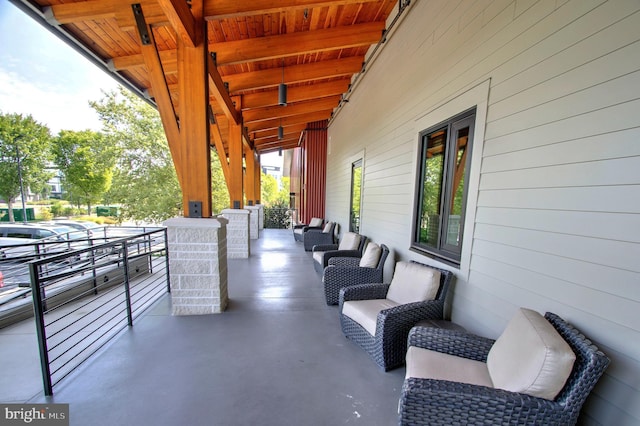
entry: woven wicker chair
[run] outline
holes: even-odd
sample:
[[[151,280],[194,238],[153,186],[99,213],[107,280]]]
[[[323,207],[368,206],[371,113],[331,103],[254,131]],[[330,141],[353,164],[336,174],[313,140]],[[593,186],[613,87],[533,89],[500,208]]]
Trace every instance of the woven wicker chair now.
[[[368,240],[366,236],[350,232],[346,232],[342,237],[339,244],[322,244],[316,245],[312,248],[314,264],[314,269],[321,275],[323,274],[324,268],[328,266],[329,259],[336,257],[345,257],[360,258],[366,245]]]
[[[315,245],[334,244],[336,239],[337,228],[337,224],[334,222],[326,222],[324,227],[321,229],[309,229],[303,233],[303,243],[305,251],[311,251]]]
[[[341,326],[344,335],[365,350],[382,370],[387,371],[404,365],[407,346],[407,338],[410,330],[418,321],[430,319],[444,319],[444,303],[454,274],[449,271],[429,266],[430,268],[440,272],[440,284],[434,299],[398,305],[379,311],[376,318],[375,334],[370,333],[364,326],[343,313],[345,302],[361,300],[386,299],[391,283],[371,284],[364,284],[341,288],[339,298],[339,307]],[[397,264],[394,277],[399,273]],[[418,281],[422,277],[416,276],[414,280]]]
[[[293,232],[294,240],[297,241],[302,242],[303,240],[304,233],[311,229],[316,229],[321,230],[323,225],[324,219],[315,217],[307,224],[297,224],[293,226]]]
[[[370,267],[360,266],[361,261],[361,257],[343,257],[339,256],[329,259],[327,268],[324,269],[323,280],[326,301],[327,305],[338,305],[339,299],[340,289],[360,284],[383,283],[384,264],[389,254],[389,249],[385,244],[380,245],[381,252],[376,267]]]
[[[399,424],[404,425],[451,425],[452,423],[474,425],[571,425],[576,424],[582,405],[609,363],[609,359],[583,335],[575,328],[553,313],[546,313],[545,317],[568,344],[576,356],[572,370],[560,393],[552,400],[494,388],[451,381],[409,377],[405,379],[399,403]],[[464,332],[433,328],[415,327],[410,333],[408,340],[409,345],[485,362],[494,340]]]

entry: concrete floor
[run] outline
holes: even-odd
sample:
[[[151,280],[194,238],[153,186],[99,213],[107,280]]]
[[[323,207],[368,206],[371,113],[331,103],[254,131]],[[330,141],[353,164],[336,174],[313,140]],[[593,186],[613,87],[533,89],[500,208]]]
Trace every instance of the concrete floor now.
[[[404,368],[385,373],[380,371],[368,355],[342,335],[336,308],[325,305],[321,279],[314,271],[310,254],[294,241],[290,230],[263,230],[258,240],[252,240],[250,259],[229,260],[229,286],[230,304],[226,312],[216,315],[177,317],[170,314],[170,296],[165,296],[124,333],[54,388],[54,397],[43,397],[40,377],[25,379],[23,385],[3,379],[0,385],[0,402],[70,403],[70,425],[155,425],[352,425],[397,425],[396,409],[404,374]],[[0,336],[3,346],[34,328],[24,325]],[[25,370],[32,370],[33,356],[23,358],[31,365]]]

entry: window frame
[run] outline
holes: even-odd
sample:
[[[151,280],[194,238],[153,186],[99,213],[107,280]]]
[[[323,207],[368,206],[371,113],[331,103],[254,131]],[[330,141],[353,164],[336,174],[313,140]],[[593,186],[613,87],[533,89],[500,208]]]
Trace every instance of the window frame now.
[[[477,106],[471,108],[427,128],[419,132],[418,137],[419,144],[417,152],[417,168],[415,190],[415,203],[413,212],[411,246],[411,250],[455,266],[460,266],[462,257],[466,211],[469,192],[470,174],[474,141],[474,134],[476,130]],[[440,206],[436,247],[420,242],[421,221],[426,162],[427,136],[443,129],[447,129],[440,194]],[[457,245],[447,244],[446,236],[451,212],[451,203],[453,196],[453,185],[457,155],[457,145],[452,140],[452,135],[457,135],[457,130],[467,127],[469,128],[464,171],[464,192],[462,196],[459,235],[459,241]]]

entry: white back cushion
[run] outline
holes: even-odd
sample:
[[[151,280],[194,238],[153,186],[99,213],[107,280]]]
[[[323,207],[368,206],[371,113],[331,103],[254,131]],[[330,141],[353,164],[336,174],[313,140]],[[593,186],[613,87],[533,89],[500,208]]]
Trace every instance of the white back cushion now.
[[[427,266],[416,263],[401,261],[396,263],[394,274],[387,294],[387,298],[401,304],[430,300],[435,299],[440,285],[440,272]]]
[[[487,363],[488,370],[495,387],[514,392],[523,393],[542,398],[553,400],[562,389],[571,372],[575,359],[575,355],[571,348],[548,321],[539,313],[529,309],[521,308],[509,322],[504,331],[492,347],[488,354]]]
[[[309,225],[307,226],[314,227],[319,227],[322,225],[323,219],[319,218],[313,217],[309,223]]]
[[[322,231],[323,233],[327,233],[331,232],[331,229],[333,225],[333,222],[327,222],[324,227]]]
[[[361,258],[359,264],[360,267],[375,268],[377,267],[382,251],[381,247],[377,244],[370,241],[367,245],[362,257]]]
[[[361,235],[351,232],[347,232],[342,238],[338,246],[338,250],[357,250],[360,243]]]

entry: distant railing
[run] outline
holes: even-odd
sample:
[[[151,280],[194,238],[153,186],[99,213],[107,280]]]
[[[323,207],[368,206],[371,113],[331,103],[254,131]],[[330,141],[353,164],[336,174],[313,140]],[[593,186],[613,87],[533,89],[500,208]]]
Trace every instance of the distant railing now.
[[[39,346],[45,395],[52,395],[54,386],[125,328],[132,326],[135,319],[162,295],[170,291],[166,229],[119,228],[121,233],[124,229],[128,235],[110,236],[105,232],[104,237],[66,243],[70,249],[64,252],[32,260],[28,263],[30,278],[30,290],[35,318]],[[23,316],[19,304],[3,304],[5,318],[10,317],[9,307],[15,310],[14,315]]]

